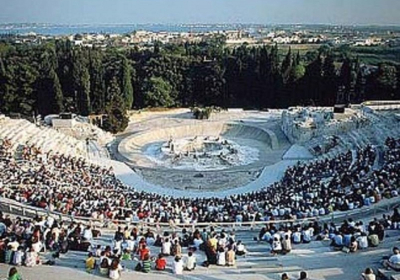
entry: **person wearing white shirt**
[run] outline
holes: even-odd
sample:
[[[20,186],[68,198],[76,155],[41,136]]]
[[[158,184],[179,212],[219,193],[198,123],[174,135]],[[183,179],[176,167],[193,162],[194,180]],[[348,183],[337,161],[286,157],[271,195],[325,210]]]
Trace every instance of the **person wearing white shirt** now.
[[[310,229],[306,229],[308,230],[304,230],[303,233],[303,243],[307,243],[311,242],[311,239],[312,233]]]
[[[276,254],[282,252],[282,245],[279,239],[278,238],[274,238],[274,239],[272,243],[272,248],[271,252],[274,254]]]
[[[293,243],[296,244],[302,243],[301,242],[301,233],[299,231],[295,231],[297,232],[294,232],[292,236],[293,236]]]
[[[126,240],[127,247],[126,248],[128,251],[133,252],[135,247],[135,240],[134,242],[132,235],[130,238]]]
[[[176,256],[173,263],[172,268],[173,266],[173,273],[177,275],[182,275],[183,273],[183,265],[184,267],[182,259],[178,256]]]
[[[121,275],[121,273],[123,269],[118,259],[114,259],[111,264],[109,271],[109,278],[115,280],[120,279]]]
[[[171,241],[170,243],[169,238],[166,238],[162,245],[162,253],[164,256],[168,256],[171,255]]]
[[[47,216],[47,218],[46,223],[47,227],[51,228],[52,227],[54,222],[54,218],[50,216]]]
[[[236,255],[239,256],[245,255],[247,251],[246,250],[245,246],[243,245],[241,240],[239,240],[236,247]]]
[[[272,236],[270,232],[268,231],[266,231],[262,238],[263,241],[270,242],[272,240]]]
[[[93,238],[93,236],[92,231],[90,226],[87,226],[83,231],[83,239],[87,241],[91,241]]]
[[[361,236],[360,236],[356,239],[358,243],[360,249],[364,249],[368,248],[368,239],[366,234],[364,233],[362,233]]]
[[[193,241],[193,243],[197,250],[198,249],[199,249],[201,244],[203,244],[203,240],[200,238],[195,238]]]
[[[223,247],[219,247],[217,255],[217,265],[221,266],[225,266],[226,264],[226,256],[225,251]]]
[[[281,238],[281,234],[279,232],[275,232],[272,237],[274,241],[274,239],[276,239],[280,240]]]
[[[393,252],[396,253],[389,258],[389,262],[391,262],[391,263],[399,265],[400,263],[400,254],[398,249]]]
[[[391,268],[395,270],[398,270],[400,267],[400,250],[396,247],[394,247],[393,250],[393,255],[388,259],[390,260],[386,260],[383,262],[383,266],[386,268]]]
[[[343,245],[343,236],[338,232],[336,232],[334,237],[333,238],[333,246],[336,247],[342,247]]]
[[[190,271],[194,270],[196,266],[196,258],[193,254],[193,252],[188,252],[188,256],[186,260],[186,269]]]

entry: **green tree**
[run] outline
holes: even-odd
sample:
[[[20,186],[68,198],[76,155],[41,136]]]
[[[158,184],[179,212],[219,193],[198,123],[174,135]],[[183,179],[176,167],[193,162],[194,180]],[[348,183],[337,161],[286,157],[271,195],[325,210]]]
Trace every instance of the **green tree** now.
[[[79,114],[86,116],[91,113],[90,88],[91,90],[90,81],[90,76],[88,68],[88,60],[89,56],[85,49],[78,48],[74,50],[73,55],[72,72],[74,84],[73,86],[74,92],[74,96],[75,106]]]
[[[172,88],[169,82],[160,77],[152,77],[145,81],[143,90],[144,94],[144,105],[148,107],[171,107],[174,105],[174,101],[170,95]]]
[[[107,117],[104,123],[103,128],[108,131],[115,133],[121,132],[125,130],[129,123],[129,118],[127,114],[126,105],[121,95],[121,93],[117,79],[114,77],[111,82],[108,88],[108,93],[111,98],[106,107],[106,111]]]
[[[7,79],[5,66],[2,58],[0,56],[0,111],[5,110],[6,110],[5,101],[5,99],[4,99],[7,93]]]
[[[133,88],[132,84],[131,67],[128,61],[124,56],[122,66],[122,95],[123,93],[125,103],[128,110],[132,108],[134,96],[133,95]]]
[[[37,92],[36,95],[36,109],[40,114],[45,115],[53,113],[59,113],[64,110],[64,105],[63,103],[64,99],[62,90],[59,78],[55,70],[58,68],[58,61],[56,52],[54,46],[50,45],[45,45],[43,50],[39,53],[39,69],[40,75],[37,80],[35,88]]]
[[[79,81],[79,85],[80,85],[77,90],[77,97],[78,111],[81,115],[86,116],[90,114],[91,112],[90,91],[90,77],[89,72],[87,68],[83,68],[81,74],[80,80]]]
[[[321,98],[322,80],[322,66],[323,66],[321,57],[319,54],[316,59],[306,66],[306,70],[302,82],[303,84],[302,95],[303,103],[311,105],[318,105]]]
[[[380,63],[382,64],[379,64],[378,69],[376,76],[377,86],[379,94],[379,99],[393,99],[395,96],[395,92],[397,84],[397,70],[395,66],[384,63]]]
[[[56,72],[53,70],[51,70],[50,75],[50,77],[53,81],[53,89],[52,87],[53,95],[53,105],[54,111],[58,112],[62,112],[64,110],[63,101],[63,95],[60,82]]]
[[[96,49],[91,49],[89,55],[89,64],[88,68],[90,76],[90,95],[91,107],[94,113],[104,113],[106,105],[106,88],[104,79],[105,74],[103,64],[103,53]]]
[[[285,84],[288,80],[290,76],[291,68],[292,70],[293,59],[291,51],[291,50],[290,46],[288,52],[286,55],[286,56],[283,61],[281,67],[282,77]]]
[[[321,88],[322,90],[322,94],[321,99],[322,105],[328,106],[332,106],[336,102],[337,84],[337,75],[332,54],[333,53],[328,53],[324,60],[323,67],[323,76],[322,81],[323,87]]]

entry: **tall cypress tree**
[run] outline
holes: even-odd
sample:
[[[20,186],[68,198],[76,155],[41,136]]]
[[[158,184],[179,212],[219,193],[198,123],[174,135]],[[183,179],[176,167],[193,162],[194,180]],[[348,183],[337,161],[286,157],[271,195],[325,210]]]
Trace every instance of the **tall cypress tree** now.
[[[109,85],[107,90],[108,94],[111,98],[106,107],[107,119],[104,125],[104,129],[113,133],[121,132],[121,131],[125,130],[129,122],[129,118],[127,114],[126,108],[126,104],[121,95],[121,91],[117,80],[114,76]]]
[[[6,71],[4,63],[2,57],[0,57],[0,112],[5,109],[5,101],[6,89],[7,85],[6,84],[7,80],[6,75]]]
[[[90,52],[89,66],[90,80],[90,95],[91,105],[93,112],[98,113],[104,113],[105,108],[106,104],[106,95],[105,90],[106,92],[104,77],[104,69],[102,63],[102,52],[101,52],[93,48]]]
[[[283,61],[282,62],[281,69],[282,77],[285,84],[288,80],[292,66],[293,62],[293,59],[291,51],[291,47],[290,46],[288,52],[286,55]]]
[[[303,80],[303,90],[302,92],[303,96],[303,100],[306,104],[315,105],[319,102],[320,97],[321,93],[322,79],[322,62],[321,55],[318,55],[317,58],[308,65],[307,65],[305,73]]]
[[[54,69],[51,69],[49,75],[49,76],[52,81],[52,105],[53,111],[57,112],[61,112],[64,110],[63,101],[63,95],[60,82],[57,74]]]
[[[82,71],[79,83],[80,85],[77,93],[78,107],[79,113],[84,116],[88,116],[91,112],[90,91],[90,77],[88,69],[85,66],[82,70]]]
[[[339,102],[346,103],[349,101],[349,96],[351,88],[352,78],[352,62],[350,58],[346,57],[343,62],[341,67],[339,79],[339,84],[343,89],[343,99],[345,100],[339,100]]]
[[[323,65],[323,74],[322,83],[323,83],[321,100],[322,104],[322,105],[328,106],[333,106],[336,100],[337,84],[337,76],[333,57],[331,53],[328,53],[328,54],[325,58]]]
[[[122,64],[122,95],[123,95],[126,106],[126,107],[129,111],[132,107],[132,106],[134,99],[133,92],[132,79],[132,75],[131,66],[129,65],[129,61],[124,56]]]

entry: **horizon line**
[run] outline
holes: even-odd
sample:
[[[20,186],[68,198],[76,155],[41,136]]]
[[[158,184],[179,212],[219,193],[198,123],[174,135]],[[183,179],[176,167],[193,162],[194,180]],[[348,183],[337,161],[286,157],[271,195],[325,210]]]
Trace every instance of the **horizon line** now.
[[[332,26],[355,27],[400,27],[400,23],[393,23],[389,24],[379,23],[356,23],[352,24],[348,23],[302,23],[273,23],[239,22],[230,22],[232,23],[224,22],[181,22],[171,23],[173,22],[165,23],[160,22],[124,23],[67,23],[33,22],[0,22],[0,25],[25,24],[49,25],[72,26],[102,25],[169,25],[173,26],[182,25],[251,25],[274,26],[286,26],[299,25],[322,26]]]

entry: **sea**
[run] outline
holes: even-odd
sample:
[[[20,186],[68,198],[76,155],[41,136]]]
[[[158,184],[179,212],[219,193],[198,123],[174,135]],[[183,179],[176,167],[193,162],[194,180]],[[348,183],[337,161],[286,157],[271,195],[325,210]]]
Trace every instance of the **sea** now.
[[[96,25],[92,24],[80,25],[61,25],[39,24],[0,24],[0,34],[25,34],[33,32],[34,33],[44,35],[51,35],[55,36],[60,35],[81,34],[85,33],[106,34],[122,34],[131,33],[136,30],[143,30],[155,32],[192,32],[199,33],[242,28],[245,26],[238,24],[217,24],[200,24],[184,25],[176,24],[172,25],[166,24],[102,24]]]

